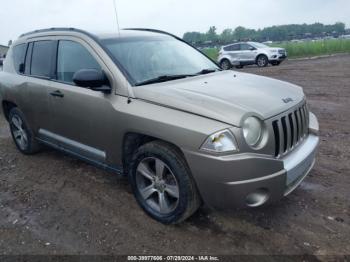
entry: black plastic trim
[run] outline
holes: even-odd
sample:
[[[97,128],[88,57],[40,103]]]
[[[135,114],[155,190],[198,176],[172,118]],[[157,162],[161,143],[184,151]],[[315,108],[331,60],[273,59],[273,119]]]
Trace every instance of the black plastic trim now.
[[[105,163],[103,163],[99,161],[91,159],[87,157],[83,156],[64,147],[40,138],[35,139],[41,143],[53,148],[66,154],[79,159],[96,167],[122,176],[124,175],[123,168],[119,167],[111,166]]]

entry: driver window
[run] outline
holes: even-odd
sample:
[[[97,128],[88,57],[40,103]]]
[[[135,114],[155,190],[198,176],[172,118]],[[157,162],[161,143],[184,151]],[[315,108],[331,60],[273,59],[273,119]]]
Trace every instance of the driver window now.
[[[252,46],[248,44],[241,44],[241,49],[242,51],[251,50],[252,48]]]
[[[102,70],[101,66],[98,63],[85,47],[80,44],[76,42],[63,40],[64,41],[59,41],[57,63],[57,80],[64,82],[73,84],[73,77],[76,72],[82,69],[91,69]]]

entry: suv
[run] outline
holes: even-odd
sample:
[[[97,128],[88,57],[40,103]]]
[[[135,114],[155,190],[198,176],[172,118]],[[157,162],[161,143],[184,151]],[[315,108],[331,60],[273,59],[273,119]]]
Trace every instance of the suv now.
[[[260,43],[254,42],[246,42],[242,43],[238,43],[222,47],[219,53],[218,61],[222,68],[226,70],[230,69],[232,66],[236,66],[237,68],[241,68],[246,65],[256,64],[260,67],[266,67],[270,63],[274,66],[278,65],[287,58],[287,54],[286,50],[282,48],[278,48],[270,47],[266,45]]]
[[[9,123],[14,143],[23,154],[34,154],[45,144],[102,168],[128,177],[138,203],[151,217],[165,224],[178,223],[192,215],[203,202],[214,208],[257,207],[275,201],[292,192],[306,176],[314,164],[318,138],[318,123],[316,118],[308,109],[303,91],[298,86],[264,77],[243,73],[222,70],[212,61],[194,48],[175,36],[161,31],[146,29],[133,29],[123,30],[117,35],[104,35],[96,36],[80,30],[60,28],[37,31],[23,35],[12,45],[4,64],[4,71],[0,73],[0,96],[4,114]]]

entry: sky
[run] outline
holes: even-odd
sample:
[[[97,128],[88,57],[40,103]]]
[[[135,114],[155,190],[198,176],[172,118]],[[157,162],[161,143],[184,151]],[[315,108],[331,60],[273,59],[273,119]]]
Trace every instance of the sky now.
[[[224,28],[234,28],[240,26],[257,29],[269,26],[296,23],[310,23],[319,22],[327,24],[332,24],[336,22],[344,22],[350,29],[350,0],[215,0],[116,0],[120,28],[137,27],[161,29],[182,37],[185,32],[190,31],[206,32],[210,26],[215,25],[220,33]],[[10,39],[15,40],[21,34],[33,30],[52,27],[74,27],[94,32],[117,32],[117,26],[114,9],[113,0],[2,0],[0,6],[0,44],[6,45]]]

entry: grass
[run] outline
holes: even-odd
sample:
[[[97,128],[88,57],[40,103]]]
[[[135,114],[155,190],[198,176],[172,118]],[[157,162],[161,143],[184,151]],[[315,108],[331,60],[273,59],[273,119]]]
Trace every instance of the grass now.
[[[215,48],[206,48],[201,51],[215,61],[217,61],[218,56],[219,54],[219,50]]]
[[[330,40],[324,40],[312,42],[291,43],[291,42],[273,45],[271,46],[278,47],[282,47],[286,49],[288,53],[289,57],[293,58],[308,57],[318,56],[323,55],[327,55],[339,53],[350,53],[350,40],[342,39],[332,39]]]
[[[313,56],[327,55],[339,53],[350,53],[350,40],[346,39],[332,39],[328,40],[323,40],[312,42],[302,42],[298,43],[290,42],[286,42],[278,44],[272,44],[271,47],[281,47],[286,49],[288,53],[288,57],[291,58],[314,57]],[[218,50],[214,48],[203,49],[203,52],[216,61],[218,56]]]

